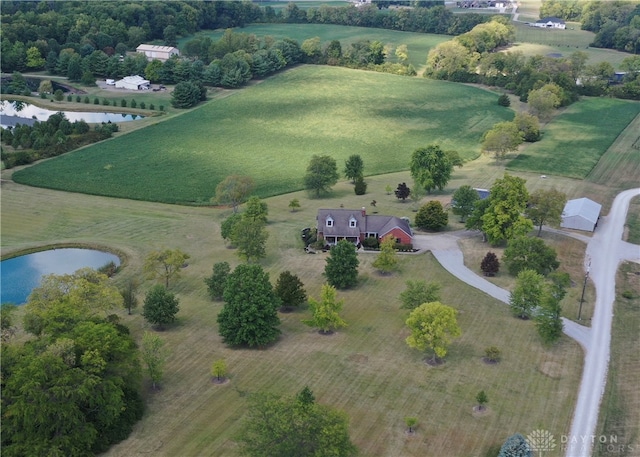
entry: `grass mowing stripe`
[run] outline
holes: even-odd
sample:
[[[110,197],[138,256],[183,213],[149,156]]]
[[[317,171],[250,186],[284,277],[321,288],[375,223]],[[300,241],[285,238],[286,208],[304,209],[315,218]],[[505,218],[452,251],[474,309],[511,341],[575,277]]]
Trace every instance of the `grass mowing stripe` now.
[[[14,180],[26,184],[84,193],[172,203],[206,203],[214,194],[216,184],[230,174],[248,174],[257,182],[256,194],[263,197],[280,194],[302,188],[302,177],[312,154],[329,154],[337,160],[340,170],[348,155],[361,154],[367,175],[407,169],[411,153],[418,147],[437,142],[445,149],[456,149],[466,159],[477,157],[481,134],[496,122],[513,118],[513,111],[497,106],[493,93],[463,85],[332,67],[303,66],[283,73],[254,86],[238,91],[235,95],[210,102],[195,110],[128,134],[15,172]]]
[[[536,143],[528,144],[517,157],[508,163],[509,169],[559,175],[578,178],[585,178],[596,165],[602,156],[626,127],[640,114],[640,103],[613,99],[597,98],[586,98],[570,106],[545,127],[543,139]]]

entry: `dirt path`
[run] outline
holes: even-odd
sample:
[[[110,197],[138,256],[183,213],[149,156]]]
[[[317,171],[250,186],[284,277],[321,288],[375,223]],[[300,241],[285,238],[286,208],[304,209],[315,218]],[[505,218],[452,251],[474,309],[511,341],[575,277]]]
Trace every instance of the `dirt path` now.
[[[586,257],[584,265],[596,287],[596,300],[594,314],[589,328],[563,318],[563,332],[578,342],[584,348],[585,360],[581,384],[570,433],[567,437],[566,457],[590,457],[592,453],[591,437],[595,435],[600,404],[605,387],[610,353],[611,327],[615,294],[615,277],[619,265],[624,259],[640,263],[640,246],[622,241],[623,230],[630,201],[633,197],[640,196],[640,188],[625,191],[616,196],[609,214],[599,221],[598,228],[592,237],[552,229],[551,231],[573,237],[587,243]],[[458,239],[476,235],[478,232],[460,231],[442,235],[415,235],[414,246],[423,250],[430,250],[444,268],[459,279],[505,303],[509,302],[509,292],[494,285],[465,266],[462,253],[457,244]]]

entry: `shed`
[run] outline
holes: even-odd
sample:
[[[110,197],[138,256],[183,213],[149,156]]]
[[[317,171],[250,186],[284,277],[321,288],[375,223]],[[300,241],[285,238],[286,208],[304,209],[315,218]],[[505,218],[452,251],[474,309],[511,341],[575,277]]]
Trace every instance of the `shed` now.
[[[566,29],[566,22],[560,18],[554,17],[546,17],[536,21],[533,25],[536,27],[545,28]]]
[[[161,61],[165,61],[174,56],[180,56],[179,48],[168,46],[164,46],[145,44],[141,44],[136,48],[136,52],[145,54],[148,60],[152,60],[156,59]]]
[[[561,227],[593,232],[597,224],[602,206],[598,203],[586,198],[580,198],[567,201],[562,214]]]
[[[149,89],[150,85],[150,81],[145,79],[138,75],[133,76],[128,76],[122,79],[115,82],[115,87],[120,88],[132,90],[140,90]]]

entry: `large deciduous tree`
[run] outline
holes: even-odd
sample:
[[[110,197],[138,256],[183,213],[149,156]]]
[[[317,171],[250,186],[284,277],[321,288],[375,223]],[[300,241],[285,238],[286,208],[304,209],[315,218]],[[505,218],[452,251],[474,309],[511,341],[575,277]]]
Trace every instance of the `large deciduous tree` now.
[[[206,88],[201,84],[189,81],[184,81],[177,83],[171,95],[171,102],[173,107],[176,108],[183,109],[190,108],[196,105],[201,101],[206,100]]]
[[[235,175],[228,176],[216,186],[215,197],[212,199],[219,204],[228,204],[232,205],[234,213],[237,212],[238,205],[244,201],[253,191],[255,187],[255,184],[252,178],[248,176]]]
[[[380,245],[380,252],[373,263],[373,267],[380,271],[383,274],[389,274],[397,268],[398,260],[395,247],[396,243],[396,238],[392,236],[389,236],[384,239]]]
[[[204,279],[205,284],[207,285],[209,294],[212,300],[219,300],[222,298],[231,269],[229,263],[225,261],[221,262],[218,262],[213,265],[213,271],[211,276]]]
[[[355,245],[347,240],[341,240],[336,245],[331,248],[329,255],[326,260],[326,264],[324,272],[329,284],[340,289],[351,287],[357,283],[358,269],[359,262],[357,256]]]
[[[438,231],[447,225],[448,221],[448,215],[438,200],[431,200],[421,207],[416,214],[415,221],[416,226],[424,230]]]
[[[425,303],[436,302],[440,301],[440,296],[441,284],[434,282],[429,282],[422,280],[408,280],[406,283],[407,288],[400,294],[401,308],[412,310]]]
[[[562,213],[568,197],[563,192],[559,191],[555,188],[549,189],[539,189],[535,191],[529,196],[529,200],[524,214],[538,227],[538,236],[540,236],[543,224],[548,223],[558,225],[561,221]]]
[[[247,201],[245,210],[242,214],[243,218],[253,221],[261,222],[265,224],[267,223],[268,207],[267,203],[262,201],[259,197],[255,196],[251,196]]]
[[[282,272],[279,276],[274,290],[275,294],[280,298],[283,311],[288,311],[301,306],[306,302],[307,296],[304,285],[297,275],[294,274],[287,270]]]
[[[335,287],[325,283],[322,287],[321,296],[319,301],[309,297],[309,307],[312,313],[312,318],[302,321],[309,326],[319,328],[322,334],[327,334],[332,333],[339,328],[347,326],[346,322],[341,318],[339,314],[344,304],[344,300],[337,300]]]
[[[554,110],[561,105],[562,97],[562,89],[554,83],[550,83],[538,89],[531,90],[528,94],[527,102],[528,102],[530,114],[537,116],[540,119],[547,122],[552,116]]]
[[[532,270],[524,270],[520,272],[517,277],[515,286],[510,295],[509,302],[513,315],[522,319],[529,319],[532,315],[534,310],[541,304],[544,293],[544,277]]]
[[[143,307],[143,317],[150,323],[162,329],[167,325],[175,321],[177,312],[179,311],[179,299],[172,293],[167,291],[165,287],[161,285],[156,285],[146,294]]]
[[[222,238],[226,241],[232,242],[232,238],[236,225],[241,221],[242,217],[239,213],[234,213],[223,220],[220,226],[220,230]]]
[[[406,325],[410,328],[411,334],[406,340],[407,344],[411,347],[423,351],[429,349],[433,350],[434,355],[432,360],[434,363],[445,356],[451,341],[461,335],[461,330],[457,322],[457,312],[454,308],[444,305],[439,302],[432,302],[423,304],[413,310],[406,321]]]
[[[527,234],[533,227],[532,221],[523,215],[528,199],[528,194],[524,179],[505,174],[503,178],[496,180],[490,190],[489,203],[482,217],[482,229],[491,244],[497,244],[510,239]]]
[[[227,344],[234,346],[263,347],[271,343],[277,339],[280,333],[279,326],[281,322],[276,311],[280,305],[280,300],[275,294],[268,275],[259,265],[251,264],[241,264],[229,275],[223,297],[225,302],[224,306],[218,315],[219,333]]]
[[[532,270],[540,274],[545,276],[559,267],[556,250],[551,247],[546,245],[542,239],[528,236],[520,236],[509,241],[503,255],[503,262],[505,263],[510,274],[515,276],[521,271],[525,269]]]
[[[190,256],[178,249],[166,249],[161,251],[153,251],[147,255],[143,268],[148,278],[151,279],[160,278],[164,280],[165,288],[169,288],[169,283],[170,279],[179,279],[181,269]]]
[[[247,418],[239,438],[240,445],[244,454],[251,457],[293,456],[298,457],[351,457],[357,455],[357,449],[350,440],[348,432],[348,419],[346,415],[327,406],[316,403],[312,391],[309,395],[299,394],[295,397],[280,399],[271,395],[256,395],[251,400]]]
[[[523,135],[514,122],[507,121],[496,124],[484,134],[482,142],[482,150],[486,152],[493,152],[496,159],[499,160],[504,159],[507,153],[516,151],[524,139]]]
[[[464,222],[466,218],[472,214],[475,208],[476,203],[480,198],[477,191],[472,188],[468,185],[463,185],[455,191],[452,197],[451,206],[453,214],[457,215],[461,217],[461,222]]]
[[[256,261],[266,256],[266,244],[269,234],[263,222],[258,220],[253,220],[242,217],[239,222],[235,225],[232,235],[232,243],[237,249],[238,256],[248,262]]]
[[[439,145],[430,145],[425,148],[421,148],[417,149],[413,152],[410,164],[411,175],[417,184],[423,188],[428,192],[435,189],[442,190],[448,182],[451,176],[453,166],[449,159],[448,155],[441,149]]]
[[[355,184],[356,179],[363,177],[364,164],[361,156],[357,154],[349,155],[349,158],[345,162],[344,175],[349,179]]]
[[[339,178],[336,161],[331,156],[325,155],[313,155],[308,166],[303,180],[306,189],[315,192],[316,197],[319,197],[321,193],[325,193],[329,191],[330,187],[336,184]]]

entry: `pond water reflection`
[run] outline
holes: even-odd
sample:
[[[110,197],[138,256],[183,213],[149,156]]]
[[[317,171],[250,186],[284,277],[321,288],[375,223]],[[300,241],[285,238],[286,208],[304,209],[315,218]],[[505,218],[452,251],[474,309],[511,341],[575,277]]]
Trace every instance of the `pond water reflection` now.
[[[93,123],[110,122],[114,123],[119,122],[127,122],[145,118],[142,116],[134,114],[95,112],[63,111],[65,110],[54,111],[46,109],[27,103],[4,100],[0,102],[0,124],[5,128],[16,123],[5,122],[5,117],[10,118],[14,118],[35,119],[39,121],[45,121],[52,115],[58,112],[64,113],[67,119],[71,122],[79,120],[83,120],[88,123]]]
[[[64,248],[38,252],[5,260],[0,263],[1,280],[0,285],[0,303],[24,304],[32,290],[39,285],[42,276],[49,274],[70,274],[83,267],[99,268],[110,262],[120,265],[120,260],[116,255],[96,250],[76,248]]]

